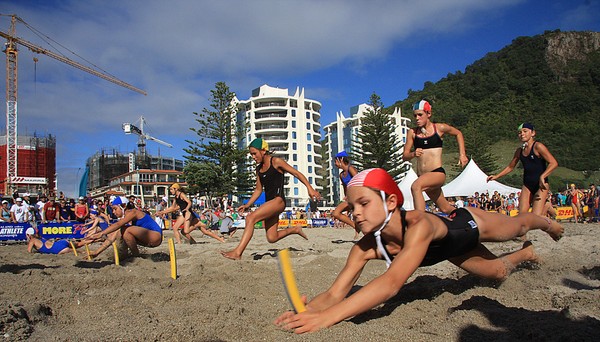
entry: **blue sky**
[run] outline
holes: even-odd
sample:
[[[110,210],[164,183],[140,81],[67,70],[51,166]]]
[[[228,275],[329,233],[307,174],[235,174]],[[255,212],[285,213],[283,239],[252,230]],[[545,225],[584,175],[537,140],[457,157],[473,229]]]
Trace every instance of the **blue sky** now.
[[[265,84],[288,89],[292,94],[297,87],[305,87],[305,95],[322,103],[322,126],[331,122],[339,110],[347,116],[350,107],[367,101],[374,91],[387,106],[405,98],[409,89],[421,89],[424,82],[438,80],[509,44],[517,37],[537,35],[547,30],[600,30],[600,0],[496,0],[349,1],[203,0],[120,0],[0,1],[0,14],[16,14],[35,29],[111,74],[148,92],[147,96],[140,95],[42,55],[37,56],[23,47],[19,55],[19,134],[41,133],[57,135],[57,169],[60,189],[71,195],[76,189],[76,177],[88,158],[101,148],[115,148],[125,153],[136,149],[137,137],[122,133],[121,123],[137,121],[142,114],[146,119],[148,133],[175,146],[171,149],[148,141],[149,153],[182,158],[186,139],[196,138],[189,128],[195,125],[193,112],[208,106],[207,99],[216,82],[223,81],[242,99],[247,99],[253,89]],[[55,49],[25,26],[17,24],[17,35],[47,49]],[[9,17],[1,16],[0,31],[9,32]],[[86,62],[64,50],[58,50],[80,63]]]

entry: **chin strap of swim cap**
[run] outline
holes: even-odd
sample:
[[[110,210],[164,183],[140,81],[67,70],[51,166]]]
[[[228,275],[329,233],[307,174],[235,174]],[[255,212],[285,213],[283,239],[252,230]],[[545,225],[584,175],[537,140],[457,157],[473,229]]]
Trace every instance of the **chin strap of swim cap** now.
[[[384,209],[386,216],[386,218],[381,226],[374,234],[378,250],[381,255],[385,258],[386,264],[388,268],[392,262],[388,254],[383,245],[381,237],[381,232],[386,226],[392,217],[392,213],[388,211],[385,198],[385,193],[382,189],[380,191],[383,202]]]

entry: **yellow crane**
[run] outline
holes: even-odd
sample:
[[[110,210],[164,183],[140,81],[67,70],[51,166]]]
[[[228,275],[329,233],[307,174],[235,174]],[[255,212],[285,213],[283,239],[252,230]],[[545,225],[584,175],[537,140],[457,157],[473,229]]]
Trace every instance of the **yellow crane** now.
[[[24,20],[13,14],[11,16],[11,25],[8,33],[0,31],[0,36],[7,40],[4,47],[3,51],[6,55],[6,67],[7,71],[6,86],[6,101],[7,105],[6,120],[7,148],[7,171],[4,192],[8,192],[13,181],[18,176],[17,163],[17,118],[18,82],[17,78],[18,72],[18,45],[24,46],[33,52],[45,55],[101,78],[141,94],[148,95],[145,91],[134,86],[104,72],[99,71],[79,63],[61,55],[38,46],[26,40],[20,38],[16,36],[16,23],[20,22],[27,25]]]

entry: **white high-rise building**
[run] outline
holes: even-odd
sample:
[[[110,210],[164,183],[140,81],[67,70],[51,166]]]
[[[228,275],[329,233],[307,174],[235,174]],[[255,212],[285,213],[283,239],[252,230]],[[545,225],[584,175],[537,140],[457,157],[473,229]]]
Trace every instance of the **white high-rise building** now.
[[[238,104],[237,121],[247,120],[250,125],[244,140],[240,142],[239,147],[245,149],[254,138],[261,138],[266,140],[274,156],[281,158],[304,175],[315,190],[320,190],[315,181],[320,178],[317,173],[321,169],[320,118],[321,102],[305,98],[304,89],[296,88],[294,95],[289,95],[288,89],[276,88],[265,85],[253,90],[251,97],[247,100],[235,100]],[[286,173],[284,189],[288,207],[303,207],[308,203],[309,197],[306,187],[297,179]]]
[[[334,163],[336,154],[344,150],[351,155],[354,143],[358,138],[358,133],[362,124],[363,119],[368,110],[373,108],[367,104],[361,104],[350,109],[350,117],[346,118],[341,111],[336,113],[336,120],[324,127],[325,136],[323,144],[329,159],[327,166],[327,173],[329,181],[329,197],[325,199],[329,204],[334,205],[340,202],[344,197],[342,185],[339,178],[340,169],[336,168]],[[396,125],[395,134],[401,141],[403,145],[406,141],[407,134],[411,120],[408,118],[402,117],[400,108],[396,107],[391,116]]]

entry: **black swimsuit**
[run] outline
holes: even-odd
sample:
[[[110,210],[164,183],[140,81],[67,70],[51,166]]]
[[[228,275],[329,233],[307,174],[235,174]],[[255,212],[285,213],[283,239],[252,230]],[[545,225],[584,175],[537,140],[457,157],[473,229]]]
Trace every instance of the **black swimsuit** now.
[[[175,197],[176,204],[179,206],[183,216],[185,217],[185,215],[187,212],[186,207],[188,206],[188,202],[183,199],[182,199],[180,195],[176,196],[178,197]],[[189,211],[193,213],[194,212],[190,209]],[[190,216],[193,217],[193,216],[194,215]]]
[[[414,140],[414,144],[415,148],[429,149],[434,148],[443,148],[443,141],[437,132],[436,126],[434,123],[434,132],[431,136],[423,138],[417,136],[416,128],[415,131]]]
[[[268,169],[263,173],[259,172],[263,164],[264,163],[260,163],[257,167],[257,174],[261,182],[265,196],[266,201],[272,200],[277,197],[281,197],[285,203],[284,184],[284,174],[275,169],[272,164],[272,157],[270,158],[271,162]]]
[[[447,227],[448,231],[445,237],[440,240],[432,241],[420,266],[430,266],[445,260],[463,255],[475,249],[479,243],[479,232],[477,224],[469,211],[463,207],[455,210],[446,218],[440,217]],[[401,217],[403,229],[403,237],[407,229],[406,216],[406,211],[401,210]],[[394,256],[389,253],[385,247],[385,242],[382,238],[385,253],[389,256],[392,261]],[[432,212],[426,214],[435,215]]]
[[[524,170],[523,177],[523,183],[526,188],[529,189],[532,194],[535,194],[539,189],[539,178],[547,168],[547,164],[545,160],[535,155],[534,151],[534,147],[537,141],[533,143],[531,150],[529,154],[525,156],[521,151],[520,156],[520,160],[522,164]],[[544,179],[546,183],[549,181],[547,177]]]
[[[431,136],[423,138],[417,136],[417,132],[415,128],[414,143],[414,147],[417,148],[427,149],[436,148],[443,148],[443,141],[437,132],[436,126],[434,123],[434,132]],[[440,167],[430,171],[431,172],[437,172],[446,174],[444,167]]]

